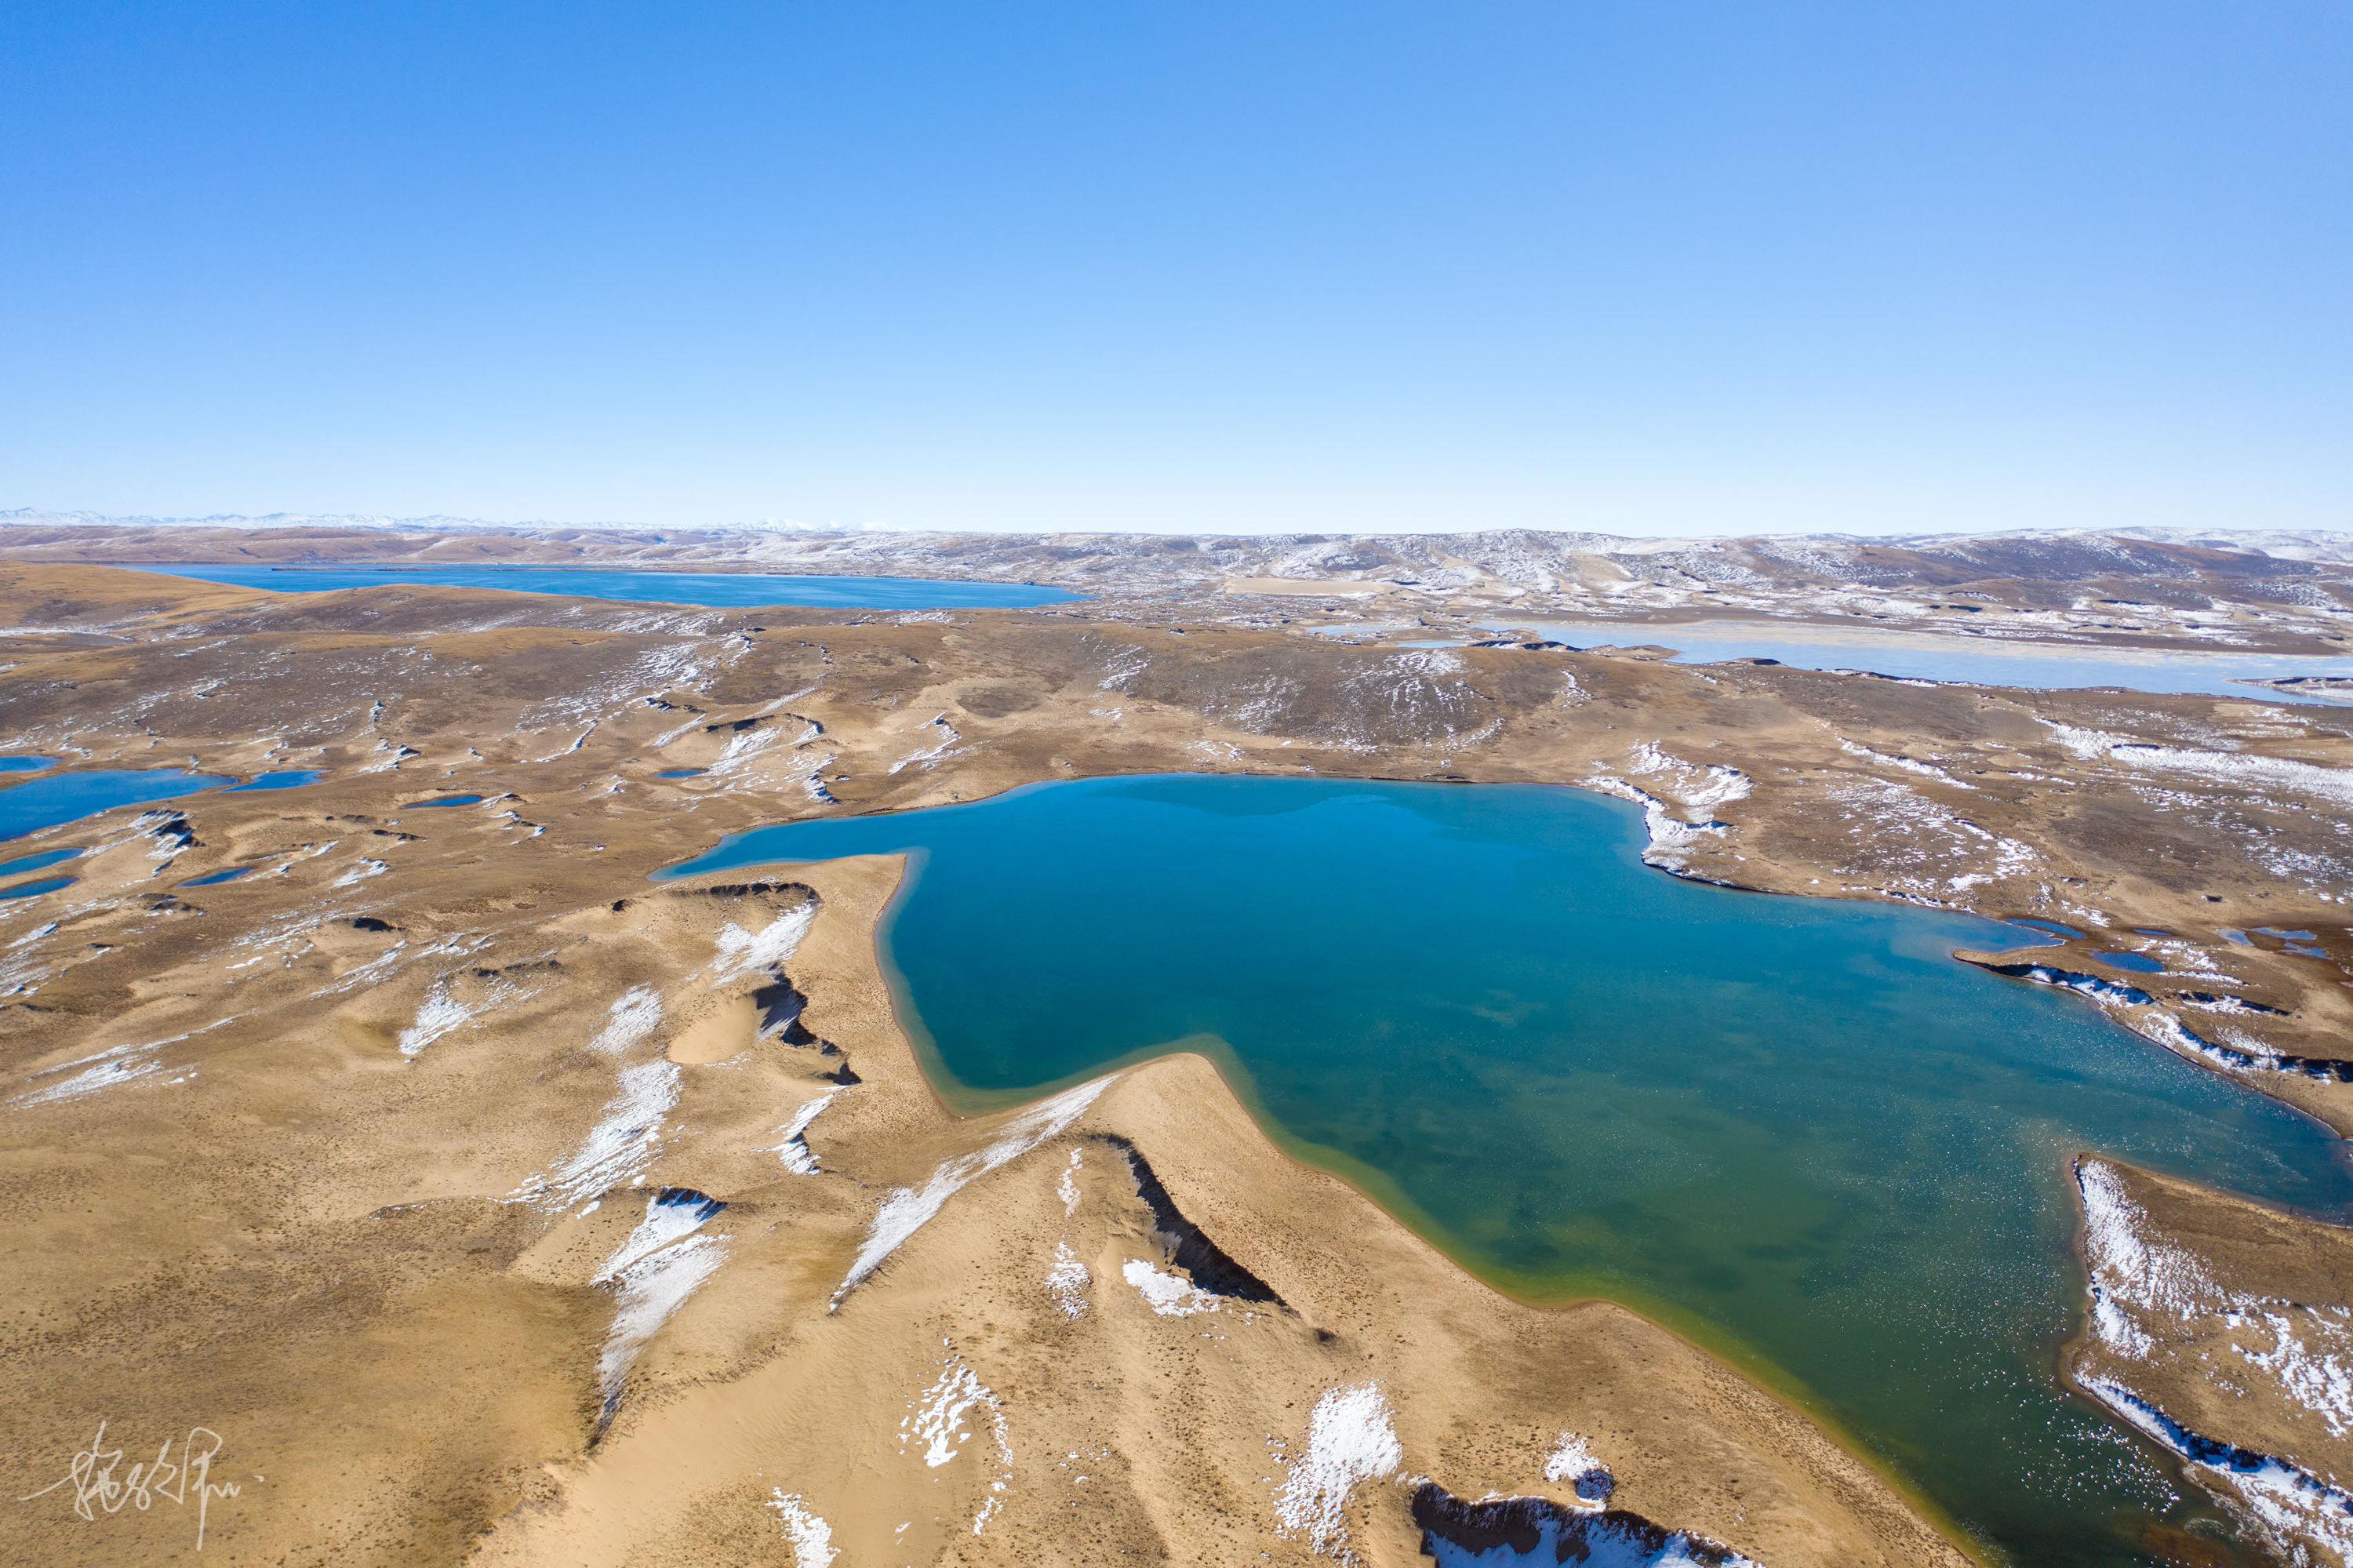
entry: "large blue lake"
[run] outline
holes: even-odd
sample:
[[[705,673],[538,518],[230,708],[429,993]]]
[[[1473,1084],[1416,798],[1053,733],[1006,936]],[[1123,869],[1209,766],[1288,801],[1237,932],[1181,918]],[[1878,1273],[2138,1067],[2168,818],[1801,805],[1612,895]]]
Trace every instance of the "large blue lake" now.
[[[1014,583],[888,577],[705,573],[540,567],[291,567],[167,564],[141,566],[137,569],[280,592],[299,592],[396,585],[461,586],[624,600],[720,607],[787,606],[871,609],[1019,608],[1062,601],[1077,597],[1061,589]]]
[[[1910,908],[1751,895],[1676,880],[1641,864],[1641,821],[1630,806],[1571,789],[1176,776],[1047,784],[968,806],[788,824],[738,836],[670,874],[877,852],[920,851],[882,937],[907,1026],[944,1096],[965,1109],[989,1108],[1178,1045],[1212,1054],[1274,1135],[1301,1156],[1345,1175],[1481,1276],[1525,1298],[1615,1298],[1699,1339],[1809,1405],[1926,1498],[2021,1564],[2148,1563],[2142,1532],[2197,1512],[2156,1458],[2056,1382],[2057,1351],[2083,1312],[2066,1161],[2086,1149],[2321,1213],[2353,1213],[2353,1179],[2326,1129],[2122,1032],[2074,1000],[1997,979],[1948,959],[1954,946],[2015,946],[2018,930]]]

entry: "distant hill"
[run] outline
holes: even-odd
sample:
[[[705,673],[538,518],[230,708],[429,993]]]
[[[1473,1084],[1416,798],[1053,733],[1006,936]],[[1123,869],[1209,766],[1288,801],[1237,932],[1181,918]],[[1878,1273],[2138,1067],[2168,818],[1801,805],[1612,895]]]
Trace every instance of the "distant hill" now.
[[[750,527],[681,529],[306,514],[161,519],[21,510],[0,513],[0,559],[118,563],[471,565],[521,564],[871,575],[941,576],[1057,584],[1096,594],[1197,592],[1236,579],[1387,583],[1439,593],[1634,595],[1651,606],[1831,595],[1820,609],[1853,614],[1858,592],[1930,597],[1946,613],[1966,613],[1974,601],[2018,609],[2078,609],[2086,600],[2194,609],[2221,603],[2353,613],[2353,532],[2140,529],[1885,535],[1806,535],[1663,539],[1521,529],[1419,535],[965,534]]]

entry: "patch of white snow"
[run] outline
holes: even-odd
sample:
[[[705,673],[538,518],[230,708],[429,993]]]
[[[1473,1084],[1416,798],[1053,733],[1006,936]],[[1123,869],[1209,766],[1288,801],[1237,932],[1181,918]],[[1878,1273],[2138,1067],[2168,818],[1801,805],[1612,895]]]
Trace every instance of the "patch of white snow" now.
[[[647,1216],[596,1276],[596,1282],[617,1285],[617,1308],[597,1364],[606,1413],[617,1404],[629,1368],[643,1347],[725,1259],[725,1239],[692,1234],[724,1206],[702,1194],[666,1188],[649,1200]]]
[[[1317,1402],[1309,1419],[1306,1454],[1294,1463],[1274,1506],[1281,1532],[1294,1539],[1304,1536],[1311,1551],[1355,1563],[1346,1546],[1345,1510],[1352,1490],[1361,1482],[1390,1476],[1401,1466],[1404,1457],[1393,1426],[1390,1408],[1376,1382],[1327,1391]]]
[[[940,1210],[954,1194],[974,1180],[1002,1166],[1062,1131],[1093,1102],[1116,1074],[1081,1086],[1039,1103],[1008,1124],[997,1139],[986,1148],[943,1162],[922,1188],[900,1188],[890,1193],[879,1207],[866,1240],[832,1299],[835,1306]]]
[[[1155,1314],[1166,1317],[1184,1317],[1218,1310],[1220,1298],[1177,1276],[1162,1272],[1146,1261],[1131,1259],[1123,1266],[1123,1278],[1139,1292]]]
[[[806,1132],[814,1120],[842,1091],[835,1089],[816,1097],[803,1105],[780,1130],[780,1142],[770,1150],[777,1154],[786,1169],[797,1174],[813,1175],[821,1173],[821,1168],[806,1142]]]
[[[1057,1307],[1066,1317],[1075,1319],[1083,1315],[1088,1308],[1086,1292],[1092,1282],[1091,1273],[1067,1241],[1058,1241],[1054,1263],[1046,1278],[1046,1286]]]
[[[831,1529],[826,1520],[807,1509],[801,1493],[787,1494],[780,1488],[775,1489],[766,1506],[777,1515],[782,1532],[794,1552],[796,1568],[830,1568],[838,1553],[831,1544]]]
[[[813,902],[783,913],[755,934],[732,923],[720,931],[716,942],[718,956],[709,968],[713,979],[722,984],[755,973],[773,969],[790,958],[809,929],[818,911]]]
[[[1546,1481],[1572,1483],[1580,1506],[1603,1507],[1616,1486],[1611,1473],[1592,1453],[1588,1440],[1575,1432],[1563,1431],[1555,1448],[1546,1456],[1542,1472]]]

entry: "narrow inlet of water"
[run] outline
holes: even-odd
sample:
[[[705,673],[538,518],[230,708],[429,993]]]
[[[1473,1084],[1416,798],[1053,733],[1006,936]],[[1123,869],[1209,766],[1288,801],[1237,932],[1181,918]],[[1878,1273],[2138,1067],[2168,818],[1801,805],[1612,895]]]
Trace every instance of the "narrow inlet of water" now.
[[[2334,1216],[2353,1213],[2353,1180],[2326,1128],[2119,1030],[2084,1003],[1953,962],[1951,948],[2019,946],[2014,927],[1905,907],[1746,894],[1674,879],[1641,864],[1641,819],[1622,803],[1561,787],[1426,785],[1175,776],[1039,785],[971,806],[788,824],[738,836],[669,874],[900,850],[919,852],[881,937],[911,1035],[950,1102],[980,1110],[1181,1044],[1216,1055],[1271,1132],[1299,1155],[1345,1174],[1482,1277],[1527,1299],[1608,1296],[1656,1316],[1804,1400],[1924,1496],[2020,1564],[2104,1568],[2147,1563],[2145,1532],[2201,1512],[2154,1455],[2057,1382],[2058,1352],[2084,1308],[2067,1161],[2084,1149]]]

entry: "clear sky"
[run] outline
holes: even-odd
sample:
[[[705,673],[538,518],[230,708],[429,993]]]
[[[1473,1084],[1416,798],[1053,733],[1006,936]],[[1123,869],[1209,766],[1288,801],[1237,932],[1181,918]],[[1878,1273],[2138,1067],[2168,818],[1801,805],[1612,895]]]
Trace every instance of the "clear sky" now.
[[[2128,525],[2353,527],[2353,4],[2253,0],[1529,0],[653,4],[9,4],[0,26],[0,505],[161,514],[312,511],[680,524],[782,520],[966,527],[1344,530],[1525,525],[1658,533]]]

